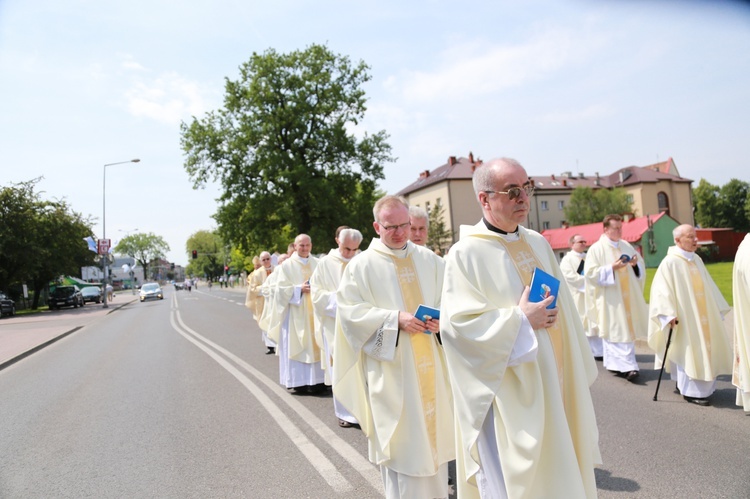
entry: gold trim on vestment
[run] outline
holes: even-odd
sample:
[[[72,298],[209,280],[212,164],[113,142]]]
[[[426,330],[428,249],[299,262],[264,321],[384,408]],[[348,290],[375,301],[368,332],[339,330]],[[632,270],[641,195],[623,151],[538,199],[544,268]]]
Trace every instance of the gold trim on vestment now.
[[[434,353],[432,347],[432,334],[420,333],[406,333],[411,343],[420,392],[424,418],[434,461],[437,467],[438,456],[437,451],[435,365]],[[391,257],[394,264],[403,301],[407,313],[414,313],[423,301],[423,296],[415,266],[410,255],[404,258]]]
[[[519,275],[524,286],[530,285],[534,269],[537,267],[544,270],[536,255],[522,234],[519,234],[519,241],[508,241],[503,238],[498,238],[505,247]],[[561,329],[567,327],[562,312],[562,308],[558,308],[558,314],[556,322],[553,326],[546,328],[553,350],[556,363],[559,385],[564,400],[563,377],[564,379],[563,334],[568,332]]]

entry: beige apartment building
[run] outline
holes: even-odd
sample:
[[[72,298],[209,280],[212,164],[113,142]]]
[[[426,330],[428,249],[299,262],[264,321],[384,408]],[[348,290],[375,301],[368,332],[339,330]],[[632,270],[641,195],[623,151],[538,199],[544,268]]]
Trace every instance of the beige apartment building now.
[[[606,176],[567,172],[545,176],[531,175],[530,179],[535,187],[535,194],[531,201],[531,208],[525,226],[540,232],[566,226],[564,209],[569,202],[573,189],[580,186],[596,189],[621,187],[625,189],[632,204],[634,217],[665,213],[680,223],[694,224],[691,188],[692,180],[680,177],[673,158],[666,161],[642,167],[632,166],[622,168]],[[459,225],[474,224],[481,219],[481,211],[475,197],[471,181],[474,169],[483,163],[470,152],[467,158],[450,156],[445,164],[433,170],[423,170],[416,181],[398,192],[412,204],[423,207],[430,212],[438,202],[444,207],[444,219],[447,228],[453,232],[453,242],[457,241]]]

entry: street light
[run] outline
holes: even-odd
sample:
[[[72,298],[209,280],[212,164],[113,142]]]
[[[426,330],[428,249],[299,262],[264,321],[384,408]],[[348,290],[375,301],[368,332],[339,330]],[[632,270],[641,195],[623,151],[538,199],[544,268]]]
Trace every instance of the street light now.
[[[136,163],[140,162],[140,159],[132,159],[132,160],[113,163],[108,164],[104,164],[103,173],[103,216],[102,220],[103,226],[103,232],[102,239],[106,240],[106,167],[111,166],[129,163]],[[107,290],[109,270],[109,266],[108,253],[103,256],[103,269],[104,303],[103,308],[108,308],[108,295]]]

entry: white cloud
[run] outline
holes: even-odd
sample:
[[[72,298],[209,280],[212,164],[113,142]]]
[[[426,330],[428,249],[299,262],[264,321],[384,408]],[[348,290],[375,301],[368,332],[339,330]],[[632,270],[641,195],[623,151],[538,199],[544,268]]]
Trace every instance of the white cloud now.
[[[128,111],[135,116],[148,118],[167,124],[176,124],[185,119],[202,114],[207,109],[205,99],[199,85],[182,77],[173,71],[162,74],[152,81],[137,81],[126,93]]]

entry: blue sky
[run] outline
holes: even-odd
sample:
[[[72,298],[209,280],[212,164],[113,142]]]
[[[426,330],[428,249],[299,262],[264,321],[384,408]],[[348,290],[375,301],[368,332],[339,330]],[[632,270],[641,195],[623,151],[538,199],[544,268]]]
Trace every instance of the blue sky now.
[[[0,0],[0,181],[2,185],[44,176],[38,187],[46,198],[66,198],[75,210],[95,219],[96,236],[101,236],[103,165],[140,157],[141,163],[106,167],[106,221],[108,238],[117,240],[133,229],[160,234],[170,244],[169,261],[187,264],[186,240],[194,231],[214,228],[217,186],[194,190],[183,166],[178,124],[222,106],[224,78],[238,79],[238,67],[254,53],[273,48],[283,53],[319,43],[371,66],[372,80],[367,84],[368,110],[362,129],[388,131],[396,162],[386,166],[382,188],[393,194],[416,179],[420,171],[443,165],[449,156],[515,157],[535,176],[567,171],[604,174],[629,165],[643,166],[673,157],[683,177],[723,184],[735,177],[750,182],[750,8],[747,3],[718,1],[554,0],[463,2],[382,0],[378,2],[214,0],[210,2],[149,0],[107,1]]]

